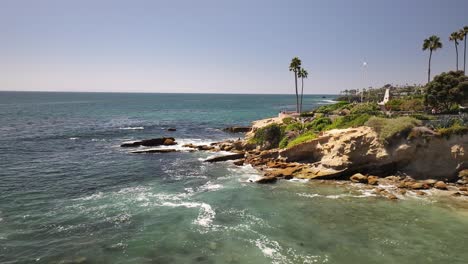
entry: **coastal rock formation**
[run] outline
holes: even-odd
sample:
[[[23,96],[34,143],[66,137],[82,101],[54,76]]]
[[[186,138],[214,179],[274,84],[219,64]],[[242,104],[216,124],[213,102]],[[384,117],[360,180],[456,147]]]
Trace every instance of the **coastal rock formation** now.
[[[161,138],[157,138],[145,140],[130,142],[121,144],[121,147],[138,147],[140,146],[151,147],[163,145],[173,145],[178,144],[174,141],[176,140],[172,137],[163,137]]]
[[[227,155],[219,156],[211,158],[205,160],[205,162],[211,162],[209,163],[216,162],[227,161],[232,160],[236,160],[244,158],[245,153],[234,153],[236,154],[231,154]]]
[[[318,138],[281,151],[279,156],[290,162],[296,162],[308,164],[308,169],[304,171],[302,177],[307,178],[330,178],[335,179],[347,177],[356,173],[369,173],[382,176],[390,175],[398,171],[412,176],[417,179],[437,179],[449,181],[457,181],[458,172],[468,167],[468,154],[464,154],[468,148],[468,135],[461,136],[453,135],[449,139],[435,135],[413,138],[409,140],[405,138],[398,138],[393,140],[392,144],[386,145],[380,141],[376,132],[371,127],[363,127],[327,131]]]
[[[234,126],[230,127],[228,127],[223,129],[223,131],[233,133],[245,133],[250,131],[251,129],[251,127]]]

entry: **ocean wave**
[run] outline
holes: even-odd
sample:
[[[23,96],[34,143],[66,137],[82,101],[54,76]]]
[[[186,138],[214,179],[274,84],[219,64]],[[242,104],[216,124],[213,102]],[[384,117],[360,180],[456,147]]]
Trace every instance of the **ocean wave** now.
[[[302,193],[296,193],[298,196],[310,198],[315,198],[317,197],[330,199],[334,199],[349,198],[349,197],[354,198],[365,198],[378,196],[376,194],[371,191],[362,191],[360,195],[345,194],[329,195],[314,194]]]
[[[254,240],[249,240],[249,242],[253,244],[261,251],[263,255],[271,260],[271,263],[277,264],[284,263],[308,263],[306,264],[315,263],[328,263],[329,261],[328,256],[313,255],[301,254],[297,253],[294,249],[290,248],[285,249],[281,246],[279,242],[270,239],[266,236],[255,232],[261,237]]]
[[[139,127],[121,127],[118,129],[123,130],[142,130],[145,128],[141,126],[137,126]]]
[[[212,224],[216,214],[215,212],[210,205],[206,203],[196,202],[183,202],[179,203],[169,202],[163,202],[159,205],[162,206],[175,207],[196,208],[200,208],[199,214],[197,218],[193,221],[193,223],[203,227],[206,228],[214,227]]]
[[[223,188],[223,185],[219,184],[215,184],[209,181],[208,182],[198,188],[199,191],[215,191]]]
[[[228,171],[232,172],[235,176],[237,176],[240,182],[245,182],[249,183],[254,182],[259,179],[261,178],[261,174],[249,164],[241,166],[239,166],[234,165],[231,167],[227,167]]]
[[[78,140],[80,138],[76,137],[70,137],[69,140]]]

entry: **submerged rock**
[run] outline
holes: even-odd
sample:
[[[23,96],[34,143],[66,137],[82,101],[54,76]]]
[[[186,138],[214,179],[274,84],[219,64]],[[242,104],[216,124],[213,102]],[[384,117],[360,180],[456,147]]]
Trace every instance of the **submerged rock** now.
[[[209,163],[216,162],[227,161],[231,160],[235,160],[239,159],[244,158],[245,154],[243,153],[235,153],[237,154],[232,154],[221,156],[219,156],[211,158],[205,160],[205,162],[211,162]]]
[[[243,166],[244,164],[245,159],[239,159],[237,160],[236,160],[232,163],[235,163],[233,164],[239,166]]]
[[[135,147],[144,146],[149,147],[165,145],[173,145],[178,144],[174,141],[176,140],[172,137],[163,137],[161,138],[157,138],[145,140],[130,142],[121,144],[121,147]]]
[[[255,181],[257,183],[263,184],[270,183],[275,183],[277,181],[277,177],[273,176],[266,176],[268,177],[263,177]]]
[[[250,131],[251,129],[251,127],[231,126],[233,127],[228,127],[223,129],[223,131],[233,133],[245,133]]]
[[[168,128],[167,131],[173,132],[177,130],[176,128]]]
[[[132,151],[130,153],[136,154],[145,153],[163,153],[176,152],[179,150],[173,149],[161,149],[155,148],[153,149],[148,149]]]

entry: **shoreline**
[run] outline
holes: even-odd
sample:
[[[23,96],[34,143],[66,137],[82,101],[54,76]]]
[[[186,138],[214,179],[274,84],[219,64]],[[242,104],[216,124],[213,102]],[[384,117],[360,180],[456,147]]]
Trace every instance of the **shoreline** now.
[[[253,136],[254,131],[273,123],[280,122],[280,118],[269,118],[253,121],[252,130],[246,133],[244,138],[236,140],[230,139],[205,145],[199,145],[187,142],[176,149],[172,146],[177,144],[172,137],[169,146],[162,145],[156,148],[152,148],[135,151],[129,153],[161,153],[183,151],[205,151],[224,154],[211,156],[204,162],[217,162],[230,161],[237,166],[250,165],[262,176],[256,180],[250,181],[260,184],[270,184],[282,180],[289,180],[294,179],[336,184],[358,184],[368,190],[374,195],[396,200],[408,195],[423,197],[427,196],[429,191],[433,194],[442,197],[453,197],[468,199],[468,171],[463,169],[459,172],[465,176],[461,177],[465,182],[445,180],[437,177],[412,177],[404,173],[370,173],[366,167],[352,169],[335,170],[322,166],[321,161],[316,162],[290,161],[291,155],[286,155],[293,149],[299,149],[303,146],[310,146],[316,142],[326,145],[334,138],[334,145],[344,138],[348,145],[356,142],[350,138],[346,138],[348,132],[353,133],[357,131],[368,136],[375,137],[376,135],[370,133],[367,127],[360,127],[348,129],[337,129],[330,132],[333,136],[323,132],[317,139],[310,140],[291,148],[282,149],[278,148],[263,150],[249,140]],[[334,163],[333,157],[346,154],[337,152],[330,154]],[[370,167],[379,167],[378,163],[374,164],[370,163]],[[409,145],[421,143],[413,140]],[[233,128],[226,128],[225,131],[233,131]],[[386,164],[379,164],[383,167],[389,166]],[[401,149],[397,154],[402,155]],[[359,152],[359,148],[352,150]],[[462,137],[465,143],[466,138]]]

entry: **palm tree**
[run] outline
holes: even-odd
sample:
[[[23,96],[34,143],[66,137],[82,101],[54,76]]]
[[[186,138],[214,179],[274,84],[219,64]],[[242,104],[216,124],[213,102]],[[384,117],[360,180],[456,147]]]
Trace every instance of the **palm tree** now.
[[[427,50],[428,48],[430,51],[429,61],[428,68],[428,82],[430,82],[430,76],[431,62],[432,52],[440,48],[442,48],[442,44],[439,37],[435,35],[433,35],[423,41],[423,51]]]
[[[301,61],[298,57],[294,57],[291,61],[289,68],[289,71],[293,71],[294,73],[295,79],[295,83],[296,101],[296,112],[299,113],[299,101],[297,85],[298,72],[300,71],[301,65]]]
[[[298,73],[298,77],[302,78],[301,79],[301,86],[302,84],[301,93],[300,102],[299,113],[302,113],[302,109],[303,95],[304,82],[303,80],[308,77],[308,72],[304,69],[302,67]]]
[[[450,34],[449,41],[453,41],[455,46],[456,54],[456,69],[458,72],[458,50],[459,40],[463,40],[463,37],[461,33],[459,32],[454,32]]]
[[[465,75],[466,73],[466,46],[468,30],[468,26],[464,26],[459,32],[461,39],[459,40],[463,40],[464,38],[464,67],[463,70]]]

